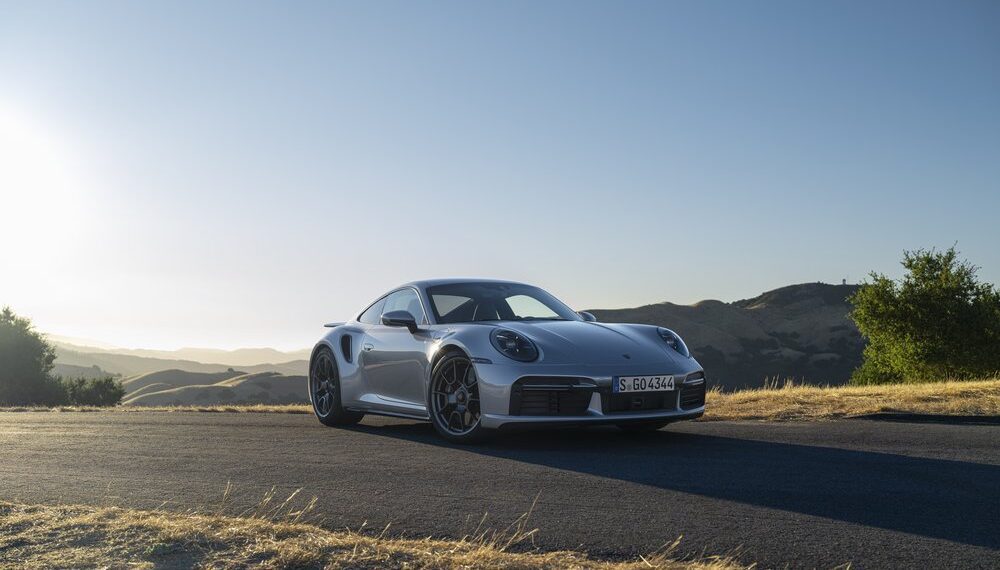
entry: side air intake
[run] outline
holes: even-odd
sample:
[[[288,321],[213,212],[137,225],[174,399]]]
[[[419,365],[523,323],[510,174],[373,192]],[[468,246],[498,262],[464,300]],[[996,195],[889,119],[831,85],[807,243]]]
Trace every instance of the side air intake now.
[[[344,359],[348,362],[352,362],[352,340],[350,335],[346,334],[341,337],[340,345]]]

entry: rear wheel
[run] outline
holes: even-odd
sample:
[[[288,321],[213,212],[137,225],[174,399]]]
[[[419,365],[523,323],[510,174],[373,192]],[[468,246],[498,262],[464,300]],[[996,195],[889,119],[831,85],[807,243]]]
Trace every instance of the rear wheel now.
[[[627,432],[634,433],[651,432],[661,429],[670,423],[669,421],[643,421],[645,422],[640,422],[617,424],[617,427]]]
[[[338,371],[332,351],[326,347],[320,349],[314,357],[310,369],[309,382],[310,398],[315,414],[321,423],[328,426],[339,426],[356,424],[364,417],[363,413],[344,410],[341,404],[340,380]]]
[[[441,358],[434,367],[428,395],[430,415],[433,425],[439,434],[450,441],[458,443],[474,443],[483,440],[489,432],[481,426],[481,414],[480,395],[477,375],[470,359],[462,353],[455,351]]]

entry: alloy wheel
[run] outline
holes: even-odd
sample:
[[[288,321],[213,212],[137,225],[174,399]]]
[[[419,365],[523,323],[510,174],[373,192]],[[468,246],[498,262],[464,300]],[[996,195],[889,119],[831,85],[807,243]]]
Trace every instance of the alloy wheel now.
[[[335,368],[329,354],[321,353],[315,360],[310,375],[310,390],[315,411],[318,416],[325,418],[332,412],[338,388]]]
[[[436,372],[432,385],[432,411],[441,427],[451,435],[460,436],[470,433],[479,425],[481,413],[477,376],[470,360],[463,357],[454,357]]]

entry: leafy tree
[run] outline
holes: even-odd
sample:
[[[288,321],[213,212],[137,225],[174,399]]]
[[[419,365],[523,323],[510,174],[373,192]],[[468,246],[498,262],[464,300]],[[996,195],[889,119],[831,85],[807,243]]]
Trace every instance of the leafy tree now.
[[[65,392],[59,381],[51,376],[55,355],[54,348],[46,342],[42,336],[34,330],[29,320],[16,315],[8,306],[0,312],[0,404],[11,405],[57,405],[65,402]]]
[[[91,379],[79,378],[63,380],[63,384],[69,403],[76,405],[97,406],[113,406],[119,404],[126,393],[121,382],[112,377],[104,377]]]
[[[860,384],[973,378],[991,376],[1000,372],[1000,294],[992,284],[980,282],[977,277],[978,268],[965,260],[959,260],[955,246],[944,251],[922,250],[904,252],[903,266],[906,270],[904,277],[897,281],[875,272],[849,300],[853,305],[851,316],[867,341],[863,363],[853,374],[852,383]]]

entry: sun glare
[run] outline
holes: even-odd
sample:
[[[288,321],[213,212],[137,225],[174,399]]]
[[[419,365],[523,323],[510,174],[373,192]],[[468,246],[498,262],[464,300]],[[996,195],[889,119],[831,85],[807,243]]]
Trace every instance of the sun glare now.
[[[49,254],[50,259],[54,248],[66,246],[81,222],[84,186],[78,157],[58,134],[29,115],[14,108],[0,104],[0,245],[6,262],[16,267],[34,266]]]

